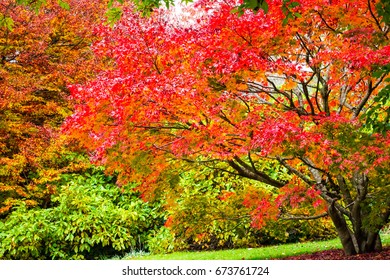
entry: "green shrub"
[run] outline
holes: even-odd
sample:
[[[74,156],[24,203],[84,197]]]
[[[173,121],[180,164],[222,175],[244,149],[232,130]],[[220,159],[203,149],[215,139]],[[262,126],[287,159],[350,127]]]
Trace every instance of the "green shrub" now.
[[[162,227],[158,230],[148,239],[147,244],[148,249],[151,254],[155,254],[170,253],[174,251],[175,247],[175,240],[174,236],[171,232],[167,227]]]
[[[270,190],[264,190],[264,186],[257,186],[258,183],[229,175],[222,178],[209,170],[203,170],[198,173],[193,172],[182,174],[182,179],[174,193],[179,194],[168,207],[169,217],[165,224],[169,228],[169,233],[165,230],[155,237],[159,244],[174,242],[173,246],[169,247],[169,251],[188,250],[221,249],[232,248],[255,247],[265,245],[321,239],[325,239],[335,237],[335,231],[331,222],[327,219],[308,221],[296,221],[276,220],[277,213],[265,222],[261,228],[254,228],[252,222],[251,208],[246,207],[244,202],[248,197],[248,193],[257,198],[277,196]],[[160,246],[156,252],[161,253],[168,246]]]
[[[92,259],[104,256],[117,255],[128,251],[144,249],[146,240],[151,231],[161,227],[161,219],[159,215],[159,206],[146,203],[140,199],[130,186],[122,190],[114,184],[113,178],[105,176],[102,172],[97,171],[90,175],[69,177],[69,183],[61,187],[58,194],[52,197],[53,208],[45,209],[36,208],[28,209],[24,204],[20,204],[18,208],[4,220],[0,222],[0,259]]]

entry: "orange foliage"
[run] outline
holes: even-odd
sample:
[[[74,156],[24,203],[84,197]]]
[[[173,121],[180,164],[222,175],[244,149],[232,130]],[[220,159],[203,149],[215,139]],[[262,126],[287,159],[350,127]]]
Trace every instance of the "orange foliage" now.
[[[63,166],[68,160],[64,159],[64,139],[57,136],[59,127],[63,121],[71,112],[72,106],[67,100],[69,92],[65,84],[85,81],[93,76],[98,62],[88,47],[96,37],[93,33],[93,26],[101,19],[105,9],[105,3],[93,3],[89,1],[68,1],[73,8],[68,11],[59,7],[57,1],[47,1],[46,7],[37,13],[10,0],[4,0],[0,6],[1,14],[12,14],[14,25],[12,31],[5,27],[0,28],[0,167],[0,215],[5,215],[18,200],[24,200],[27,204],[32,206],[45,201],[53,192],[48,182],[58,179],[58,175],[70,166]]]

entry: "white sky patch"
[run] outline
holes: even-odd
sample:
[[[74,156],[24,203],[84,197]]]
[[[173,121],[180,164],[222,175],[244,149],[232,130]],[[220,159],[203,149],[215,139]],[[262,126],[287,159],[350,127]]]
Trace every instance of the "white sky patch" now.
[[[187,28],[199,26],[206,23],[208,17],[213,11],[211,8],[207,13],[199,7],[195,7],[196,0],[192,2],[187,4],[183,3],[179,0],[175,0],[175,4],[170,7],[167,14],[170,22],[181,27]],[[216,7],[218,6],[218,1],[215,1]],[[165,5],[163,9],[167,10]]]

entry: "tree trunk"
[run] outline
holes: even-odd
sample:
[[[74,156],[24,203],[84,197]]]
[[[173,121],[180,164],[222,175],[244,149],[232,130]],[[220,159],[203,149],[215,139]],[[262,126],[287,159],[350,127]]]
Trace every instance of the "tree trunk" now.
[[[346,255],[353,255],[357,253],[354,245],[353,236],[352,236],[345,219],[342,213],[341,213],[334,207],[334,203],[333,203],[329,206],[328,211],[328,213],[332,220],[334,224],[339,237]]]
[[[353,255],[374,252],[378,252],[382,250],[382,245],[379,233],[379,228],[377,231],[373,231],[367,232],[361,228],[361,221],[357,221],[352,218],[353,230],[349,227],[344,215],[334,207],[334,202],[328,207],[328,213],[332,220],[334,224],[343,247],[344,253],[349,256],[349,255]],[[358,223],[359,228],[355,227]]]

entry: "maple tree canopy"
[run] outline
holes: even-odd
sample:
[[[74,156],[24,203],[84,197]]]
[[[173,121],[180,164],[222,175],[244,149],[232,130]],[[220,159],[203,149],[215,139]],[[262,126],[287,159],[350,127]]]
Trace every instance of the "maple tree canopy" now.
[[[361,115],[375,103],[375,97],[388,81],[388,72],[381,69],[390,63],[389,27],[375,8],[379,1],[349,1],[301,0],[289,8],[297,17],[286,23],[282,0],[270,0],[268,12],[244,11],[241,17],[231,12],[237,1],[218,1],[200,0],[178,21],[167,10],[157,10],[148,18],[141,17],[129,8],[125,9],[122,19],[111,29],[102,25],[97,31],[104,39],[92,45],[96,55],[112,61],[112,69],[102,72],[96,79],[84,84],[76,84],[69,87],[73,97],[78,103],[74,115],[65,122],[64,129],[83,141],[90,150],[94,160],[106,165],[110,171],[119,172],[121,181],[142,180],[144,189],[150,190],[161,180],[165,170],[178,168],[177,159],[199,163],[258,181],[286,192],[290,189],[318,193],[326,205],[326,213],[333,219],[347,254],[371,251],[380,247],[379,229],[387,222],[390,214],[389,181],[389,136],[363,131]],[[325,208],[317,207],[307,215],[321,216]],[[348,228],[347,220],[352,222],[352,229]]]

